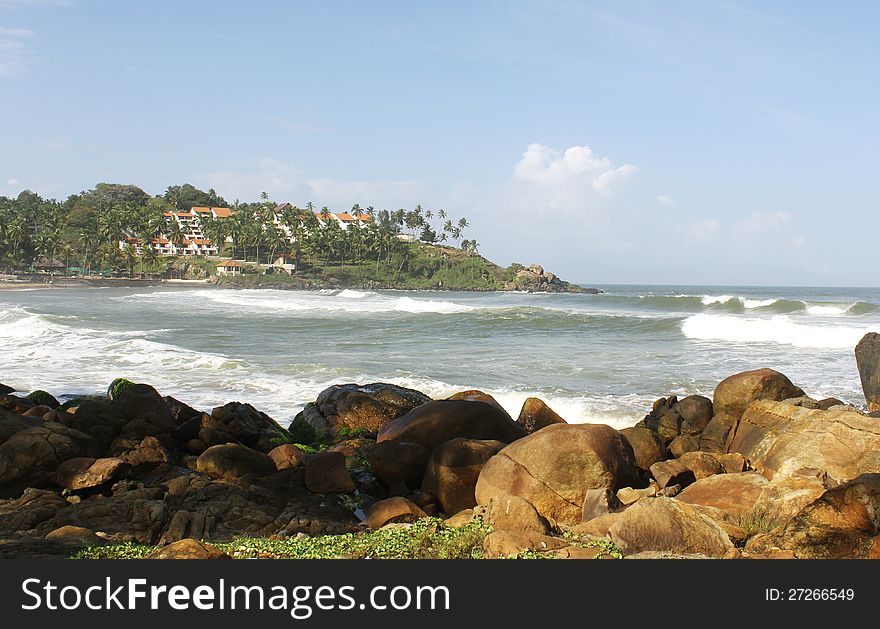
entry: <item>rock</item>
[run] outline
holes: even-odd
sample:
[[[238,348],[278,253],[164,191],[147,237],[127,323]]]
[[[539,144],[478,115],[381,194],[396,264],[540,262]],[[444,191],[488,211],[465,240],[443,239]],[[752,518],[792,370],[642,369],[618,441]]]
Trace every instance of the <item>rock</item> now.
[[[444,525],[451,528],[460,528],[469,524],[473,521],[474,515],[474,509],[465,509],[448,518],[444,521]]]
[[[305,468],[305,483],[310,492],[323,494],[330,493],[349,493],[355,490],[354,484],[347,470],[345,463],[345,458],[341,453],[327,452],[320,452],[308,458]]]
[[[869,332],[860,340],[855,349],[855,356],[863,390],[869,411],[880,411],[880,336],[875,332]]]
[[[164,399],[172,414],[175,424],[179,427],[188,422],[194,420],[198,423],[203,413],[170,396],[165,396]],[[188,438],[193,438],[197,435],[197,431],[196,433]]]
[[[0,395],[0,407],[8,410],[20,415],[37,405],[35,403],[27,399],[13,395]]]
[[[43,422],[41,425],[25,429],[16,433],[0,446],[0,497],[18,497],[25,487],[43,487],[54,479],[54,473],[59,464],[68,459],[94,454],[96,450],[96,442],[89,436],[60,424],[52,422]]]
[[[681,435],[670,441],[669,448],[669,452],[674,458],[678,458],[688,452],[699,450],[700,442],[697,437],[690,435]]]
[[[828,490],[818,499],[808,505],[786,524],[764,535],[756,536],[745,546],[749,553],[762,554],[779,549],[789,551],[797,558],[818,559],[831,559],[880,558],[880,544],[877,539],[880,534],[880,474],[863,474],[848,482]]]
[[[264,453],[268,453],[276,447],[293,441],[290,433],[269,416],[250,405],[237,402],[231,402],[212,410],[211,417],[215,422],[212,427],[227,433],[237,441],[244,445]],[[207,427],[204,420],[201,427]]]
[[[667,497],[657,497],[638,501],[619,514],[615,514],[608,530],[611,540],[627,555],[648,551],[664,551],[718,557],[724,556],[733,546],[728,536],[717,523],[688,504]]]
[[[664,445],[668,446],[675,438],[681,434],[682,418],[676,411],[669,409],[659,415],[657,422],[657,434]]]
[[[659,438],[656,433],[647,428],[640,426],[626,428],[621,430],[620,433],[628,442],[632,448],[638,468],[647,471],[655,462],[666,460],[669,455],[667,449]]]
[[[39,426],[43,424],[42,419],[23,416],[9,411],[4,408],[0,408],[0,444],[4,443],[15,434],[25,429]]]
[[[27,410],[22,416],[29,417],[37,417],[41,418],[48,413],[51,413],[52,409],[50,407],[43,405],[39,405]]]
[[[431,450],[442,443],[458,437],[483,440],[494,440],[509,443],[525,436],[525,431],[504,412],[489,404],[464,400],[441,400],[427,403],[417,407],[405,415],[383,425],[378,434],[377,443],[394,440],[418,443]]]
[[[724,453],[714,454],[715,457],[723,467],[725,473],[736,473],[746,471],[749,467],[745,458],[739,453],[734,452],[732,453]]]
[[[42,525],[49,530],[66,525],[79,526],[104,532],[120,541],[133,541],[146,544],[153,544],[157,542],[167,521],[168,509],[162,488],[141,488],[115,493],[111,496],[96,495],[75,504],[70,504],[56,513],[53,518]]]
[[[803,468],[788,476],[775,478],[765,485],[754,506],[756,516],[763,518],[768,530],[788,522],[804,508],[824,494],[827,490],[839,484],[824,472],[813,468]]]
[[[369,527],[376,530],[390,523],[408,523],[427,516],[424,511],[408,499],[401,497],[392,497],[375,503],[366,511],[366,522]]]
[[[271,450],[268,455],[274,462],[278,470],[282,470],[290,468],[301,467],[305,462],[307,457],[305,453],[297,447],[291,444],[284,444]]]
[[[29,488],[24,491],[19,499],[6,501],[0,501],[0,531],[29,531],[52,519],[58,511],[68,506],[68,502],[56,492],[39,489]]]
[[[146,557],[148,559],[230,559],[229,555],[210,544],[192,539],[183,539],[167,545],[155,551]]]
[[[634,489],[629,487],[621,488],[616,495],[617,499],[621,505],[628,506],[643,498],[649,498],[657,495],[657,486],[652,484],[649,487],[641,489]]]
[[[210,447],[198,457],[196,465],[197,470],[214,478],[236,479],[251,475],[258,477],[267,476],[276,472],[275,462],[267,455],[238,444],[225,444]]]
[[[714,415],[713,404],[709,398],[699,395],[692,395],[679,400],[671,407],[685,422],[702,430],[706,427],[708,423]]]
[[[627,441],[621,434],[609,426],[594,424],[555,424],[547,427],[509,445],[488,461],[480,474],[476,489],[477,504],[487,504],[491,499],[512,495],[521,496],[533,504],[541,515],[556,522],[572,524],[580,522],[586,493],[589,489],[606,488],[615,491],[620,487],[638,485],[638,475],[632,450]]]
[[[172,462],[172,456],[168,449],[163,446],[157,437],[149,436],[143,439],[130,450],[121,453],[121,457],[124,462],[130,466],[133,474],[144,474],[163,464]],[[204,452],[204,447],[200,453]]]
[[[171,411],[164,399],[153,387],[145,384],[130,384],[124,388],[118,396],[113,399],[111,406],[112,411],[127,420],[145,419],[169,432],[173,432],[176,427]]]
[[[454,529],[458,529],[469,524],[474,521],[474,509],[466,509],[460,511],[450,518],[446,518],[443,522],[444,525]]]
[[[819,400],[818,405],[819,410],[828,410],[835,406],[842,406],[845,404],[841,400],[831,397],[833,398],[826,398]]]
[[[544,269],[541,265],[537,264],[532,264],[528,266],[528,270],[536,275],[541,276],[539,275],[544,275]]]
[[[695,473],[682,462],[677,459],[658,462],[651,466],[650,470],[651,474],[658,484],[661,490],[672,485],[677,485],[684,487],[696,481]]]
[[[502,411],[506,413],[507,412],[494,397],[480,390],[468,390],[459,392],[447,398],[449,400],[463,400],[476,401],[490,404]]]
[[[10,386],[0,383],[0,395],[6,395],[14,393],[16,389]]]
[[[693,505],[698,505],[719,509],[731,522],[738,522],[741,517],[753,511],[757,502],[768,483],[767,479],[755,472],[744,472],[746,473],[723,474],[702,478],[687,487],[676,496],[677,500]]]
[[[700,450],[707,452],[726,452],[739,418],[727,413],[721,413],[715,415],[710,421],[700,437]]]
[[[420,444],[407,441],[385,441],[376,445],[369,453],[369,457],[373,471],[377,478],[387,485],[402,481],[409,487],[414,488],[420,486],[431,453],[427,448]]]
[[[114,440],[119,436],[122,429],[128,422],[126,418],[121,416],[114,411],[110,403],[105,400],[81,400],[77,406],[69,409],[65,413],[60,413],[58,421],[68,427],[89,435],[97,441],[99,451],[106,452]]]
[[[606,515],[615,511],[621,506],[616,494],[617,493],[605,488],[586,490],[582,510],[582,514],[581,518],[582,522],[586,522],[603,515]]]
[[[788,475],[804,467],[823,469],[836,480],[847,480],[864,473],[880,472],[880,458],[876,454],[880,449],[880,423],[844,407],[838,407],[825,411],[808,409],[770,401],[759,401],[750,406],[739,423],[730,445],[730,450],[738,452],[750,461],[752,466],[768,478]]]
[[[134,383],[127,379],[123,378],[117,378],[112,381],[108,387],[107,393],[106,395],[108,399],[112,401],[116,399],[121,395],[123,391]]]
[[[723,474],[725,470],[717,456],[703,452],[695,451],[691,451],[683,454],[678,460],[689,469],[694,472],[694,475],[697,480],[717,474]]]
[[[531,532],[543,535],[549,532],[549,524],[538,512],[534,506],[527,500],[518,496],[503,496],[490,500],[485,510],[484,521],[497,531],[501,530]]]
[[[530,397],[524,402],[516,423],[524,429],[528,435],[549,425],[567,423],[563,418],[556,413],[544,402],[538,398]]]
[[[45,535],[45,539],[54,539],[72,543],[81,546],[88,546],[100,544],[104,541],[92,531],[83,527],[67,525],[54,529]]]
[[[323,391],[313,403],[306,406],[301,415],[302,423],[311,428],[314,434],[327,433],[334,435],[359,431],[374,434],[387,423],[404,415],[419,406],[431,401],[429,397],[418,391],[384,383],[373,383],[361,386],[354,384],[335,385]]]
[[[559,550],[571,545],[563,539],[531,532],[503,530],[493,532],[486,536],[483,547],[485,558],[499,558],[514,557],[526,551],[545,552]]]
[[[47,392],[42,390],[36,390],[27,395],[27,399],[34,403],[37,406],[45,406],[51,409],[59,408],[60,404],[56,398]]]
[[[480,472],[487,461],[507,445],[499,441],[466,439],[461,438],[448,441],[435,448],[428,462],[421,487],[423,491],[436,497],[445,513],[454,514],[464,509],[476,507],[475,488]]]
[[[715,415],[728,414],[738,419],[752,402],[758,400],[768,400],[779,401],[804,395],[803,390],[793,384],[786,376],[772,369],[764,368],[756,370],[742,372],[731,376],[722,381],[716,388],[713,398],[713,406]]]
[[[130,467],[120,458],[106,458],[96,459],[89,457],[81,457],[67,460],[58,466],[56,473],[56,483],[63,488],[73,491],[88,489],[106,484],[122,476]]]

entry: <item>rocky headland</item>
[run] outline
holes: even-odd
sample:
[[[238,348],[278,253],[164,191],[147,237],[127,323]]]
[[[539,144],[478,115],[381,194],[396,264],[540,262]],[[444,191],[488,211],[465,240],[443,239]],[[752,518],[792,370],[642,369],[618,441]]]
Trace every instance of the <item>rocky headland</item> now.
[[[710,557],[715,558],[880,558],[880,341],[869,333],[855,351],[870,411],[829,399],[813,399],[782,373],[766,368],[735,374],[719,383],[712,396],[660,397],[639,424],[619,431],[600,424],[569,424],[539,399],[529,399],[514,419],[490,396],[474,389],[437,401],[417,391],[383,383],[337,385],[323,391],[286,429],[248,403],[231,402],[204,413],[143,384],[114,380],[105,397],[71,400],[62,404],[46,391],[20,395],[11,387],[0,387],[0,557],[133,556],[176,557],[295,556],[313,542],[334,556],[396,556],[461,556],[440,545],[455,542],[468,556],[582,558]]]

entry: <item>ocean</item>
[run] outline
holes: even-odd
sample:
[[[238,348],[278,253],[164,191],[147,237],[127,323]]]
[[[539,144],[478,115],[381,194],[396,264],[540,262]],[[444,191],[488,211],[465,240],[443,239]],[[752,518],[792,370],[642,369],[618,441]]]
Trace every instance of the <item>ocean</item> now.
[[[600,286],[604,295],[499,293],[237,290],[188,285],[141,288],[61,288],[0,291],[0,381],[21,390],[45,389],[59,396],[102,393],[116,376],[142,382],[204,410],[234,400],[248,402],[286,424],[325,388],[337,383],[385,381],[417,389],[438,398],[472,387],[491,393],[515,418],[526,397],[539,396],[570,422],[606,423],[620,429],[641,419],[658,396],[700,394],[710,396],[720,379],[743,370],[769,366],[783,372],[815,398],[833,396],[851,404],[864,405],[853,353],[854,344],[868,331],[880,331],[880,289],[680,286]]]

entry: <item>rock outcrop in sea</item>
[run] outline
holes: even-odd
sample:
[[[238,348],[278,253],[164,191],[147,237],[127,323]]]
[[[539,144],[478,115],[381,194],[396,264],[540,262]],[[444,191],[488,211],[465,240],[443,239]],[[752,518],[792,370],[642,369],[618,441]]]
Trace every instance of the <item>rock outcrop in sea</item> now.
[[[539,399],[528,399],[516,421],[490,395],[470,389],[442,401],[392,384],[340,385],[327,389],[287,429],[249,404],[234,401],[203,413],[146,385],[116,380],[107,397],[75,399],[62,403],[45,391],[19,396],[12,387],[0,387],[0,527],[0,557],[67,557],[79,547],[127,541],[164,546],[154,556],[203,558],[225,556],[205,543],[242,536],[282,538],[359,532],[441,516],[453,528],[478,519],[492,528],[482,543],[485,557],[532,555],[571,558],[606,556],[602,545],[611,545],[626,557],[807,558],[880,558],[880,422],[867,412],[834,399],[813,399],[782,373],[764,368],[732,375],[718,384],[712,396],[660,397],[637,425],[620,431],[602,424],[569,424]],[[875,338],[869,335],[856,350],[868,403],[875,399],[874,376],[880,367]],[[589,548],[573,540],[593,540]]]

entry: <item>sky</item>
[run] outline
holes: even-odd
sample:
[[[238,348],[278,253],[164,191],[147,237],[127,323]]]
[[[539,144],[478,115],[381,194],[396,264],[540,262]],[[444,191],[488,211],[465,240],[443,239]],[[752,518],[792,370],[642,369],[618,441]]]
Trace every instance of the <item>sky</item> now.
[[[264,190],[272,200],[348,209],[354,203],[388,209],[422,207],[467,217],[482,254],[500,264],[537,262],[570,281],[585,283],[877,286],[878,171],[880,68],[880,4],[873,2],[703,0],[403,2],[0,0],[0,195],[14,196],[25,188],[59,200],[102,182],[135,183],[153,195],[182,182],[215,189],[228,200],[256,201]]]

